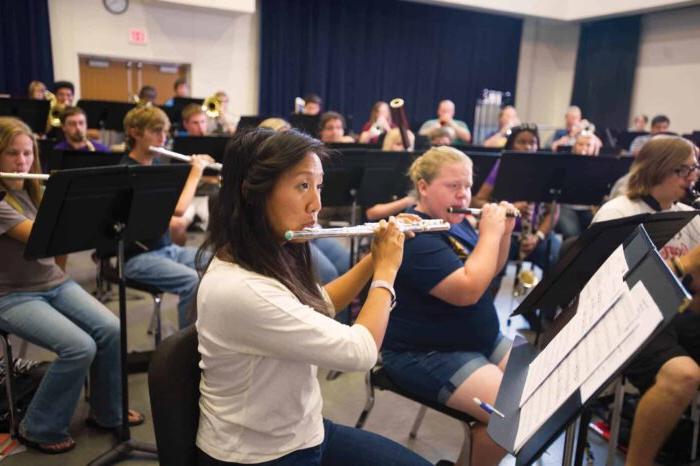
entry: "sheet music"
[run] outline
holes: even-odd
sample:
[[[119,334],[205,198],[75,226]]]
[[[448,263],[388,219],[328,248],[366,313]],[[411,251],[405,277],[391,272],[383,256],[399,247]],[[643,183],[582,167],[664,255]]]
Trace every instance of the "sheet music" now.
[[[620,297],[608,312],[595,324],[593,328],[562,360],[522,406],[514,447],[516,453],[522,446],[561,406],[564,402],[580,388],[582,402],[592,395],[653,331],[663,318],[663,316],[642,282],[638,282],[632,290],[625,289]]]
[[[557,367],[560,362],[564,359],[599,320],[610,310],[613,305],[627,289],[623,278],[628,269],[627,263],[625,259],[623,246],[619,246],[603,264],[590,279],[579,295],[577,313],[561,330],[529,366],[526,381],[520,401],[520,406],[524,405],[533,393]]]
[[[639,347],[653,332],[663,320],[663,315],[646,288],[640,282],[631,289],[632,301],[636,308],[637,316],[635,317],[636,323],[634,331],[630,333],[599,367],[581,386],[581,396],[582,402],[586,402],[609,378],[618,368],[628,360]]]

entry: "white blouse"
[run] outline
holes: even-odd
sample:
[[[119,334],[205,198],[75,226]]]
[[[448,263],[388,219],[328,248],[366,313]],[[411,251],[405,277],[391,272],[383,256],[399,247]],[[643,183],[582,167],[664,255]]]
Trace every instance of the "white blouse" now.
[[[214,258],[201,282],[197,297],[199,350],[201,357],[200,367],[203,371],[200,386],[200,419],[196,445],[211,457],[227,462],[256,463],[273,460],[297,450],[319,445],[323,441],[322,400],[317,376],[317,366],[340,371],[367,371],[376,363],[378,352],[371,332],[361,325],[346,326],[303,304],[279,281],[247,270],[237,265]]]

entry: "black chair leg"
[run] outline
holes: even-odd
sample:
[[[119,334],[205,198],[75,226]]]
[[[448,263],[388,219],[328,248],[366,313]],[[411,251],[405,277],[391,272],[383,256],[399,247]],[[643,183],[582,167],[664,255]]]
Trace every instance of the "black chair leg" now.
[[[8,335],[4,333],[0,333],[0,343],[2,347],[6,372],[5,375],[5,386],[8,404],[10,433],[13,438],[17,438],[18,430],[14,395],[13,384],[14,377],[13,370],[13,362],[11,346],[9,342]]]
[[[355,428],[362,428],[364,425],[369,414],[373,408],[375,400],[374,389],[371,382],[371,378],[370,372],[366,372],[365,381],[367,393],[367,397],[366,404],[356,423]]]

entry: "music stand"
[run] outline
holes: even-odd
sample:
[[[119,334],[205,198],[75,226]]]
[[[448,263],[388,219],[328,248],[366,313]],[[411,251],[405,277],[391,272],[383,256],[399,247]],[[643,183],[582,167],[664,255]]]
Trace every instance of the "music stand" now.
[[[515,201],[544,202],[557,202],[569,204],[599,205],[616,180],[628,173],[632,158],[589,157],[565,154],[515,152],[507,151],[502,154],[493,196],[496,199],[503,199]]]
[[[472,161],[473,165],[472,176],[473,180],[472,189],[472,194],[476,194],[492,170],[494,165],[500,158],[500,152],[469,152],[468,155]]]
[[[125,115],[137,105],[133,103],[108,101],[82,99],[78,101],[77,106],[83,110],[86,114],[87,124],[89,128],[98,128],[102,130],[111,130],[124,132],[123,123]]]
[[[319,133],[320,115],[291,114],[290,117],[290,124],[292,127],[313,137],[318,137]]]
[[[237,130],[254,128],[258,127],[260,123],[269,118],[269,116],[255,115],[244,115],[240,117],[237,127]]]
[[[25,249],[25,258],[32,259],[60,256],[68,253],[94,249],[117,249],[119,281],[120,355],[122,399],[122,423],[118,430],[118,443],[110,450],[89,463],[95,465],[109,464],[131,456],[135,452],[157,454],[155,446],[131,440],[128,419],[129,408],[126,348],[127,342],[126,289],[124,271],[124,251],[126,242],[151,240],[160,236],[167,230],[169,221],[189,172],[189,166],[120,166],[58,171],[47,182],[45,193]]]
[[[174,138],[173,147],[173,151],[186,155],[197,154],[207,154],[213,157],[218,163],[223,163],[224,155],[226,147],[231,138],[228,136],[178,136]]]
[[[627,271],[621,276],[616,276],[629,291],[639,284],[643,284],[658,310],[655,320],[649,322],[649,326],[630,327],[631,332],[621,339],[610,338],[604,341],[613,349],[600,360],[593,358],[592,372],[579,374],[579,368],[586,365],[585,358],[590,359],[590,354],[574,353],[579,350],[590,351],[590,342],[587,350],[584,342],[591,337],[595,343],[600,341],[601,332],[593,336],[599,322],[609,318],[616,319],[612,314],[631,309],[622,305],[624,298],[618,298],[609,304],[610,313],[603,305],[600,309],[581,308],[577,311],[588,315],[601,311],[600,320],[593,322],[592,330],[587,330],[580,320],[571,328],[563,327],[560,331],[574,330],[565,336],[578,335],[571,343],[572,351],[548,352],[555,358],[552,370],[568,362],[567,373],[562,380],[544,375],[543,381],[549,380],[549,390],[553,383],[566,383],[567,379],[577,381],[571,394],[564,393],[546,399],[550,404],[551,411],[541,425],[530,426],[530,436],[524,435],[518,441],[519,431],[529,419],[523,402],[530,370],[536,375],[535,360],[538,356],[538,351],[519,336],[514,343],[497,398],[496,407],[505,417],[491,416],[488,428],[489,435],[507,450],[516,454],[516,465],[532,464],[548,447],[598,393],[629,364],[637,351],[649,342],[653,336],[690,302],[690,297],[665,264],[649,239],[643,226],[639,225],[624,241],[622,253]],[[637,310],[642,307],[630,293],[627,303]],[[532,397],[540,388],[546,395],[545,383],[541,381],[541,385],[533,384]],[[635,344],[623,347],[628,338]],[[585,254],[578,260],[584,262],[588,260]],[[560,339],[560,345],[563,340],[565,346],[568,339]]]
[[[49,101],[43,100],[16,98],[0,98],[0,116],[10,116],[19,118],[27,124],[34,133],[41,134],[46,133],[50,105]]]
[[[690,222],[700,211],[684,211],[680,212],[672,212],[648,213],[595,223],[583,232],[559,259],[536,287],[532,289],[511,315],[513,316],[540,309],[550,309],[567,306],[592,275],[619,244],[634,231],[637,225],[643,225],[653,244],[657,249],[661,249],[673,236]]]
[[[83,151],[67,150],[63,151],[59,150],[54,150],[49,153],[47,167],[49,172],[59,170],[119,165],[125,153],[121,152],[111,152],[99,153]]]
[[[650,133],[646,131],[624,131],[619,133],[616,143],[616,149],[628,151],[634,139],[639,136],[647,135]]]

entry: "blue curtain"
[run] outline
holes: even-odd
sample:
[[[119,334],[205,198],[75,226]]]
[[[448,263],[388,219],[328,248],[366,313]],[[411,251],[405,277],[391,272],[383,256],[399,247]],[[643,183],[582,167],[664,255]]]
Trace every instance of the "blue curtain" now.
[[[466,120],[471,128],[476,100],[484,88],[515,92],[522,24],[520,19],[394,0],[261,0],[260,114],[287,116],[292,110],[294,97],[313,92],[323,96],[325,109],[338,111],[353,118],[353,127],[357,131],[368,118],[371,105],[376,101],[400,97],[405,100],[408,117],[415,124],[434,117],[438,101],[447,98],[456,102],[458,119]]]
[[[49,88],[54,79],[52,57],[48,7],[47,0],[0,0],[0,93],[7,93],[17,97],[26,97],[29,82],[33,80],[39,80],[45,83]]]
[[[581,107],[584,115],[598,127],[606,127],[625,130],[628,126],[633,85],[639,47],[641,16],[619,18],[590,22],[582,24],[577,55],[572,103]]]

